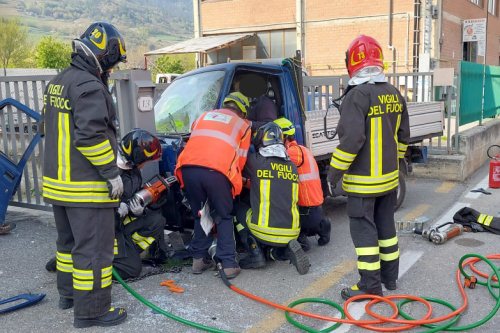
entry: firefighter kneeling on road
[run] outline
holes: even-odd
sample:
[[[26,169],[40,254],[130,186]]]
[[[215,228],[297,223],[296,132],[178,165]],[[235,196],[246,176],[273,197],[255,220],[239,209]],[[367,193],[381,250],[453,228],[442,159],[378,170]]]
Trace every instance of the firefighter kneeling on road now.
[[[133,195],[142,189],[142,177],[140,169],[148,162],[161,159],[162,149],[158,138],[147,131],[140,129],[134,129],[123,137],[120,144],[117,165],[122,171],[121,177],[124,185],[124,190],[117,213],[115,233],[115,241],[113,266],[123,279],[139,277],[142,271],[141,253],[148,250],[148,255],[151,261],[158,264],[167,260],[164,236],[165,219],[162,214],[160,208],[167,201],[164,195],[158,201],[146,207]]]
[[[295,140],[295,128],[291,121],[283,117],[273,121],[279,125],[283,132],[287,153],[291,160],[297,167],[299,183],[298,205],[299,207],[301,231],[298,240],[305,252],[311,248],[307,236],[318,236],[318,245],[323,246],[329,243],[331,230],[331,222],[323,216],[322,206],[324,199],[319,170],[315,159],[311,151],[307,148],[298,144]]]
[[[201,225],[199,213],[208,202],[209,207],[214,211],[217,234],[216,257],[221,262],[224,273],[228,279],[236,277],[241,271],[236,260],[236,248],[232,213],[234,197],[242,192],[242,171],[246,161],[248,149],[250,145],[251,133],[250,123],[243,118],[249,106],[248,98],[239,92],[234,92],[225,97],[223,104],[223,108],[205,112],[196,119],[192,126],[191,135],[184,149],[179,156],[176,167],[175,174],[184,190],[195,219],[194,228],[194,235],[190,245],[193,256],[192,274],[200,274],[209,269],[213,266],[208,250],[212,243],[213,239],[212,235],[207,235]]]
[[[250,206],[242,200],[237,209],[237,223],[236,227],[242,243],[247,251],[247,256],[241,259],[239,263],[242,269],[257,268],[265,266],[265,252],[269,259],[282,261],[289,260],[301,275],[307,273],[310,265],[309,260],[297,240],[300,230],[300,221],[297,203],[298,199],[298,174],[295,165],[290,161],[283,143],[283,133],[277,124],[271,122],[259,127],[252,141],[256,151],[249,154],[244,173],[250,183]]]

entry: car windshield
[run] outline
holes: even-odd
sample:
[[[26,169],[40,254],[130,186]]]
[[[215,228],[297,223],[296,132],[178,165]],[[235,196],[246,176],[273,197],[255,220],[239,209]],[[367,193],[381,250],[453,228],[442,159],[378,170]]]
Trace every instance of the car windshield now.
[[[156,129],[158,133],[189,133],[192,123],[204,112],[214,109],[223,83],[225,71],[210,71],[175,79],[170,86],[164,91],[154,108],[155,116]]]

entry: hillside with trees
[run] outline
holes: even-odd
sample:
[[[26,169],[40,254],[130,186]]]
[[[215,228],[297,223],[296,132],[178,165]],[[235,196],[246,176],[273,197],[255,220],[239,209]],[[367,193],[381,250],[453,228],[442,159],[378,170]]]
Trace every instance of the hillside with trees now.
[[[148,51],[166,46],[192,37],[193,27],[192,0],[109,0],[105,2],[93,0],[0,0],[1,21],[0,42],[0,58],[2,67],[33,68],[64,68],[69,62],[71,40],[81,34],[92,21],[103,20],[114,24],[124,36],[127,48],[128,68],[142,68],[144,64],[143,54]],[[149,59],[148,64],[154,72],[184,71],[191,68],[194,62],[192,54]]]
[[[149,50],[165,46],[173,42],[186,39],[192,37],[193,25],[192,2],[184,0],[116,0],[103,1],[91,0],[28,0],[24,1],[0,0],[0,9],[3,17],[14,17],[19,18],[21,23],[28,27],[29,33],[35,43],[44,36],[50,35],[66,40],[70,40],[79,34],[92,22],[98,20],[104,20],[112,23],[122,31],[126,39],[128,48],[141,47]]]

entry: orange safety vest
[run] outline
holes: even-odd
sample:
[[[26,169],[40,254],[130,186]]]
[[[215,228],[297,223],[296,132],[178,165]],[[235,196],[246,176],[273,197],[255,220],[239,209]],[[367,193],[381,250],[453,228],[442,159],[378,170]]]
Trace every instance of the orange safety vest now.
[[[175,173],[180,182],[181,187],[184,187],[181,168],[184,166],[200,166],[215,170],[226,176],[232,185],[232,191],[233,197],[241,193],[242,187],[242,171],[246,161],[251,138],[250,123],[236,115],[233,111],[226,109],[220,109],[205,112],[193,123],[189,140],[178,158],[176,166]]]
[[[313,155],[305,146],[298,145],[296,141],[290,141],[287,145],[287,152],[291,160],[297,167],[299,178],[299,193],[298,206],[311,207],[322,205],[324,200],[320,177],[318,167]]]

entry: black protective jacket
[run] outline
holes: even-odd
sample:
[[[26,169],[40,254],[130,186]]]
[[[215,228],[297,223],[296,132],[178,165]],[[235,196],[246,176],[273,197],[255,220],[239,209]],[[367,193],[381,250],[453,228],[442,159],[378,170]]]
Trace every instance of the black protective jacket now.
[[[340,108],[341,115],[338,127],[339,144],[333,152],[330,166],[337,175],[343,174],[343,189],[351,196],[369,197],[380,196],[398,189],[398,158],[403,158],[409,142],[410,133],[407,107],[403,97],[395,87],[388,83],[366,84],[353,87],[347,94]]]
[[[273,246],[286,246],[288,242],[298,237],[300,230],[299,214],[297,206],[298,198],[298,173],[295,165],[289,160],[277,157],[263,157],[259,153],[255,152],[249,155],[247,161],[244,173],[250,180],[250,190],[251,218],[249,215],[246,222],[252,234],[256,237],[263,243]]]
[[[117,177],[120,173],[116,163],[117,144],[115,123],[116,113],[112,98],[107,87],[102,81],[97,68],[92,59],[86,58],[79,54],[73,53],[71,65],[50,81],[45,91],[43,116],[45,136],[45,144],[43,178],[43,197],[46,202],[64,206],[93,207],[117,207],[118,201],[109,198],[106,180]]]

